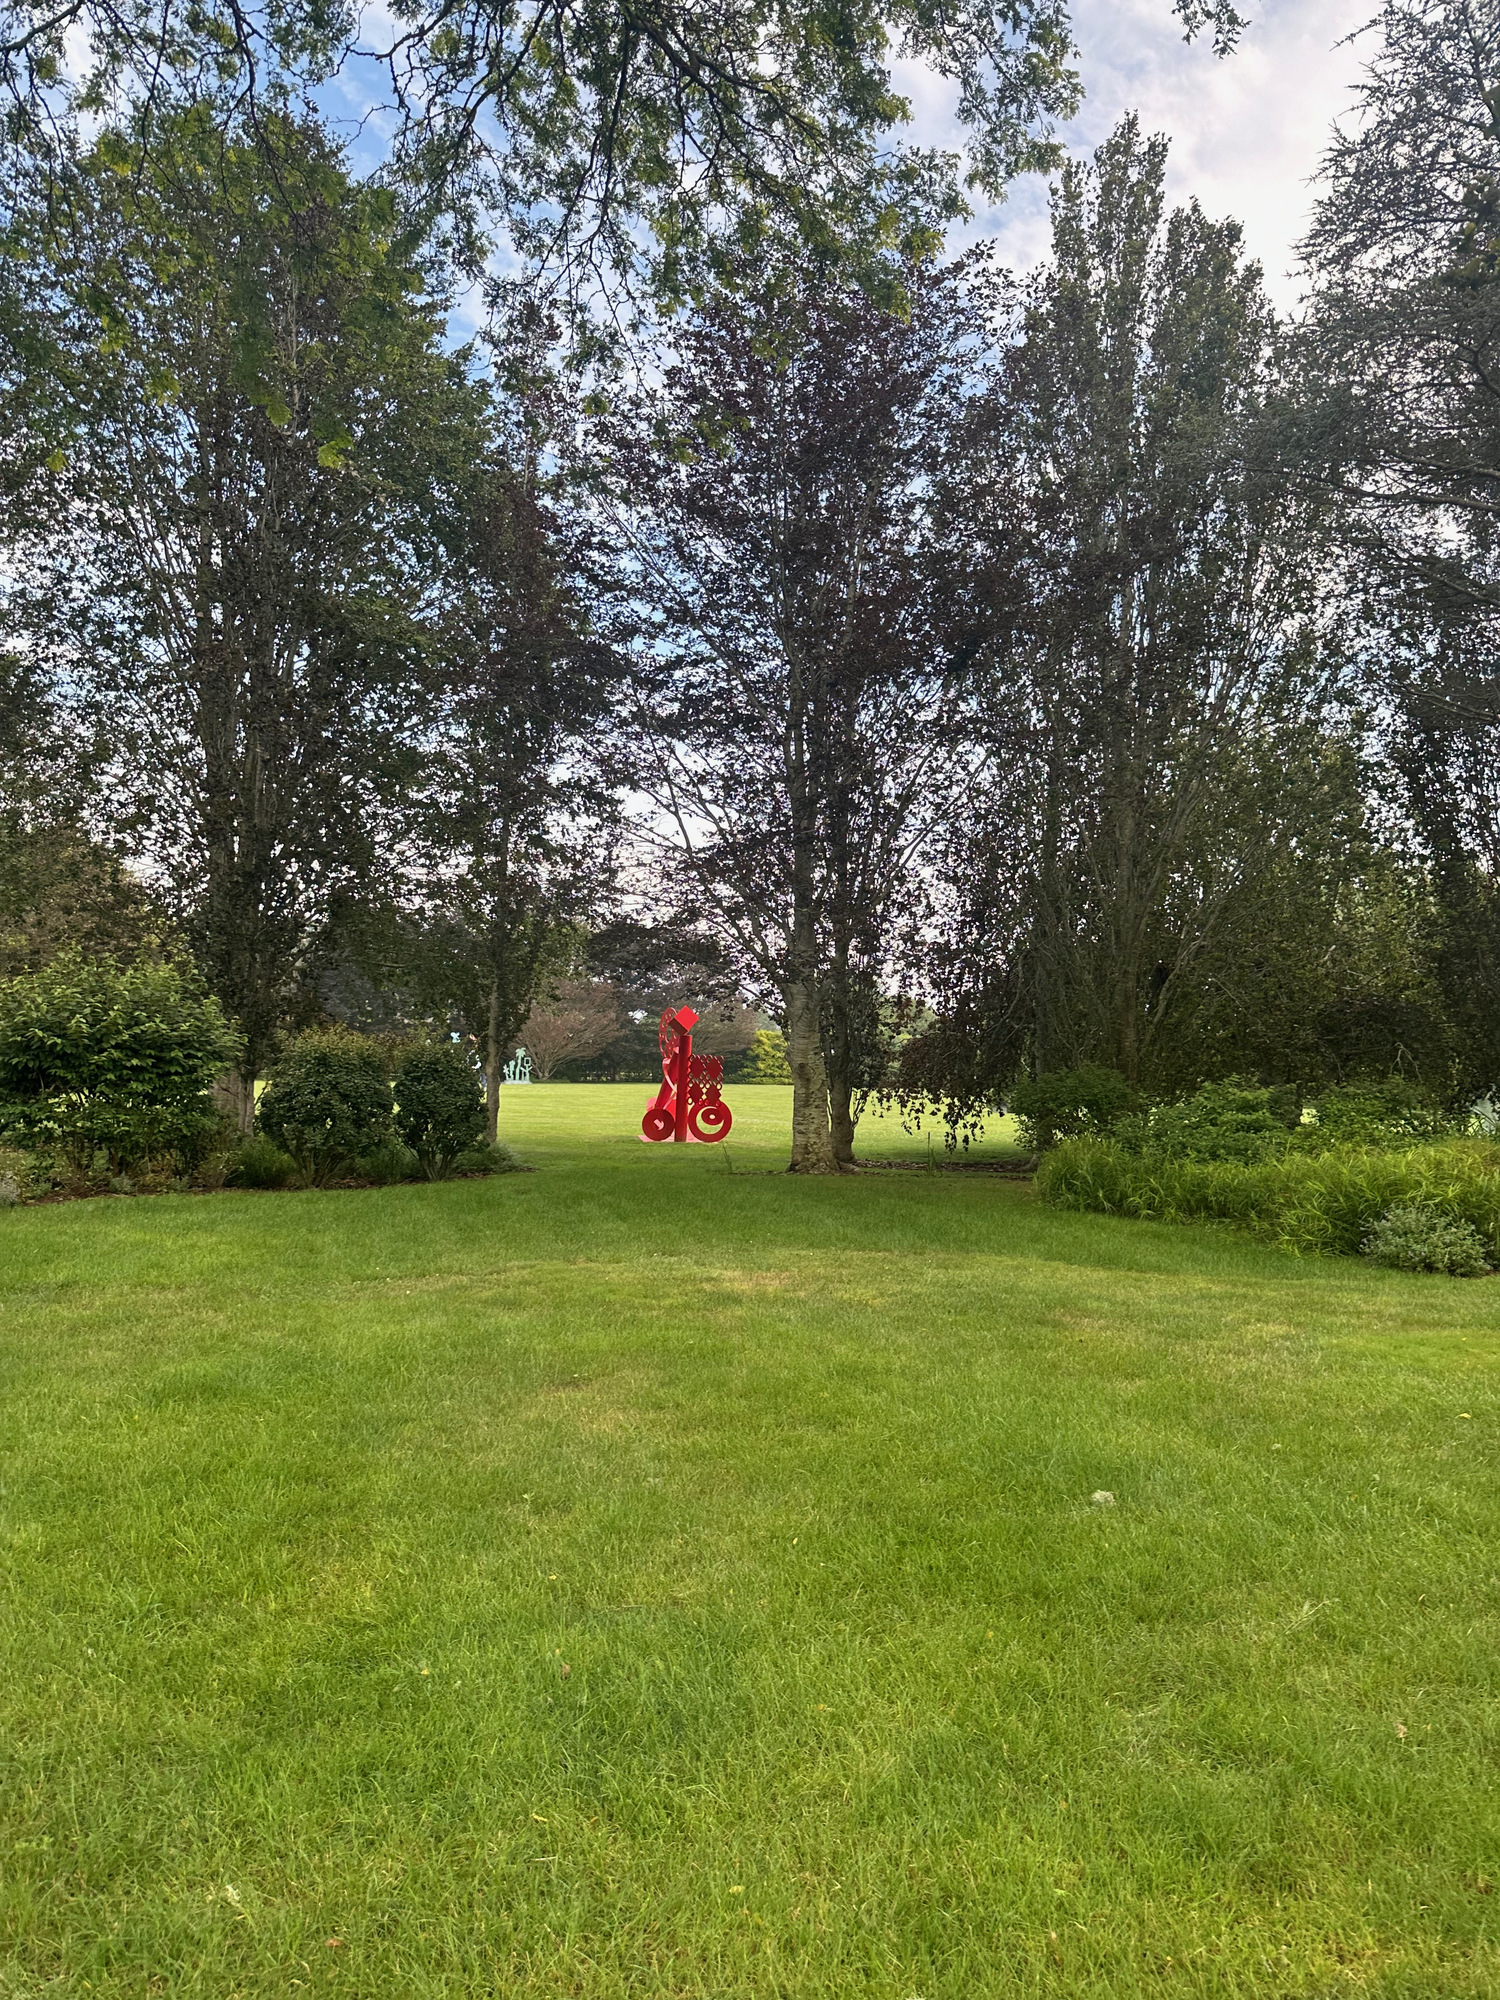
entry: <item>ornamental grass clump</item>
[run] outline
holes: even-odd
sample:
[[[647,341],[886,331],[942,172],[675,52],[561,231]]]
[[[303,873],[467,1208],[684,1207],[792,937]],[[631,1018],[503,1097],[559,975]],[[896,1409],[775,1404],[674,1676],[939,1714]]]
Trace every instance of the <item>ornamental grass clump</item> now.
[[[391,1138],[393,1101],[386,1054],[375,1040],[341,1027],[308,1031],[292,1039],[275,1067],[257,1111],[257,1128],[294,1161],[301,1177],[310,1185],[321,1186],[354,1172],[362,1158],[383,1148]]]
[[[1080,1139],[1065,1141],[1043,1159],[1035,1181],[1039,1194],[1052,1205],[1143,1219],[1227,1222],[1296,1251],[1358,1255],[1375,1226],[1393,1210],[1419,1205],[1472,1230],[1489,1262],[1500,1263],[1500,1144],[1475,1140],[1456,1140],[1397,1151],[1350,1147],[1316,1154],[1291,1151],[1250,1163],[1170,1157],[1131,1149],[1117,1141]]]
[[[232,1157],[228,1177],[234,1186],[261,1190],[276,1190],[288,1187],[297,1175],[296,1162],[267,1135],[258,1134],[240,1142]]]

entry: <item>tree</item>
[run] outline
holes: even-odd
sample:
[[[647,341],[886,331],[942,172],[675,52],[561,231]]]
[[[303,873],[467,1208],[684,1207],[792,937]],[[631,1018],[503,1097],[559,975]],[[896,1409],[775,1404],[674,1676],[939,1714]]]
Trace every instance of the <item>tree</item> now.
[[[1267,445],[1267,406],[1276,386],[1274,324],[1234,222],[1213,223],[1195,205],[1165,213],[1165,147],[1127,118],[1088,165],[1070,165],[1053,196],[1053,257],[1030,288],[1003,366],[945,485],[949,559],[974,668],[971,711],[986,763],[948,852],[947,1009],[970,1024],[959,1040],[988,1046],[972,1095],[995,1095],[1012,1076],[1104,1062],[1135,1083],[1151,1080],[1230,898],[1277,838],[1291,838],[1297,803],[1263,781],[1275,767],[1281,731],[1320,714],[1330,667],[1316,619],[1320,508],[1290,485]],[[1225,813],[1225,799],[1251,784],[1264,817],[1252,824]]]
[[[536,1081],[550,1081],[560,1063],[594,1055],[605,1048],[619,1027],[620,996],[615,988],[601,982],[574,979],[561,981],[533,1007],[521,1031]]]
[[[0,7],[0,90],[9,100],[11,129],[55,166],[59,123],[132,95],[156,113],[170,87],[220,94],[251,120],[283,90],[295,96],[350,60],[384,65],[400,117],[396,153],[402,172],[446,194],[480,262],[487,228],[503,226],[526,258],[540,261],[575,289],[597,272],[628,279],[646,267],[656,284],[680,296],[721,231],[752,248],[773,221],[787,221],[812,255],[882,248],[904,193],[954,211],[967,184],[996,196],[1014,173],[1050,160],[1049,122],[1076,109],[1079,94],[1064,0],[968,0],[937,10],[918,0],[865,0],[830,11],[821,0],[737,0],[709,10],[685,0],[599,5],[579,0],[461,0],[457,5],[401,0],[382,40],[363,42],[364,17],[338,9],[146,0],[5,0]],[[968,154],[892,162],[889,141],[911,114],[890,73],[893,51],[956,83]],[[1209,25],[1226,48],[1242,23],[1229,0],[1174,0],[1189,34]]]
[[[40,970],[70,948],[127,960],[164,941],[171,928],[164,915],[116,855],[68,821],[25,824],[15,817],[0,820],[0,980]]]
[[[412,715],[422,693],[423,615],[441,559],[442,490],[484,436],[485,399],[441,341],[440,303],[422,284],[419,245],[388,193],[351,183],[337,151],[314,124],[263,113],[253,129],[222,129],[200,105],[155,131],[150,148],[107,130],[83,163],[72,206],[62,223],[44,206],[14,223],[12,241],[50,281],[41,302],[53,325],[52,419],[64,439],[36,475],[23,579],[11,602],[33,631],[65,629],[115,753],[106,777],[111,807],[173,902],[216,996],[244,1028],[240,1126],[293,992],[314,973],[338,899],[368,875],[411,760]]]
[[[466,489],[462,561],[455,570],[437,627],[444,693],[421,776],[418,816],[425,866],[417,885],[413,983],[430,1007],[468,1032],[483,1052],[489,1140],[497,1139],[501,1064],[548,980],[569,968],[579,952],[580,925],[592,915],[610,871],[613,806],[606,750],[614,683],[613,655],[593,636],[571,576],[561,523],[545,501],[534,454],[516,465],[492,458],[476,469]]]
[[[1308,469],[1352,502],[1373,678],[1372,699],[1389,718],[1388,755],[1428,865],[1437,907],[1433,963],[1459,1041],[1458,1066],[1474,1092],[1500,1088],[1500,810],[1500,679],[1495,664],[1500,627],[1500,32],[1492,9],[1463,0],[1388,0],[1379,17],[1381,44],[1363,79],[1357,119],[1334,137],[1306,250],[1315,288],[1306,334],[1310,375],[1324,387],[1305,425]]]
[[[659,392],[644,391],[606,426],[613,514],[625,557],[618,588],[635,621],[643,680],[636,727],[636,784],[656,807],[661,892],[726,943],[747,989],[784,1019],[794,1087],[792,1170],[830,1172],[849,1158],[862,997],[883,967],[902,907],[919,893],[915,862],[948,770],[941,581],[926,563],[924,470],[970,390],[983,295],[975,275],[920,266],[905,273],[910,314],[889,314],[853,288],[804,287],[788,272],[773,273],[748,297],[717,293],[675,329]]]

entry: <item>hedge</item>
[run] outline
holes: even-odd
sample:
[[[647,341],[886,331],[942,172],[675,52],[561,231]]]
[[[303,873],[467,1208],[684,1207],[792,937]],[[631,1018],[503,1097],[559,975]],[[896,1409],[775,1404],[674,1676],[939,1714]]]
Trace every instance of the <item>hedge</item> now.
[[[1041,1161],[1035,1183],[1042,1198],[1053,1206],[1143,1219],[1228,1222],[1297,1251],[1357,1255],[1369,1231],[1393,1208],[1421,1204],[1475,1228],[1492,1263],[1500,1264],[1500,1144],[1481,1140],[1458,1140],[1397,1151],[1350,1147],[1314,1155],[1294,1153],[1252,1164],[1194,1159],[1169,1159],[1134,1153],[1107,1139],[1064,1140]]]

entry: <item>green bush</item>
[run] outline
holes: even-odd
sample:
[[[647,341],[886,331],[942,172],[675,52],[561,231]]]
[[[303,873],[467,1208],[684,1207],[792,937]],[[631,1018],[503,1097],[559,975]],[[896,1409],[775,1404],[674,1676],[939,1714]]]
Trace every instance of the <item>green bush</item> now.
[[[1055,1206],[1167,1221],[1211,1220],[1229,1222],[1299,1251],[1357,1255],[1374,1225],[1393,1208],[1421,1202],[1474,1229],[1493,1261],[1500,1261],[1500,1145],[1464,1139],[1400,1152],[1355,1147],[1318,1154],[1292,1152],[1252,1163],[1167,1158],[1134,1152],[1110,1140],[1065,1141],[1042,1161],[1035,1184],[1043,1199]]]
[[[1258,1086],[1240,1079],[1204,1084],[1190,1096],[1177,1103],[1158,1105],[1124,1137],[1140,1151],[1165,1158],[1250,1163],[1268,1159],[1287,1150],[1301,1113],[1293,1093]]]
[[[416,1043],[399,1052],[395,1072],[395,1127],[405,1146],[414,1154],[428,1180],[441,1178],[452,1172],[454,1161],[479,1141],[485,1129],[485,1105],[478,1074],[466,1051],[454,1044]]]
[[[1456,1277],[1482,1276],[1488,1268],[1484,1245],[1471,1223],[1450,1218],[1428,1203],[1416,1203],[1391,1209],[1376,1223],[1364,1240],[1361,1254],[1376,1262],[1409,1271],[1431,1272]]]
[[[189,969],[172,960],[147,960],[131,965],[70,951],[43,971],[0,984],[0,1131],[30,1148],[54,1154],[78,1175],[98,1170],[116,1178],[145,1161],[170,1156],[183,1165],[193,1165],[220,1135],[223,1122],[210,1094],[215,1079],[239,1057],[239,1038]]]
[[[342,1027],[302,1033],[291,1042],[273,1070],[257,1111],[257,1126],[294,1160],[302,1177],[318,1186],[351,1171],[362,1156],[375,1152],[391,1138],[392,1094],[384,1051],[370,1039]]]
[[[296,1176],[297,1166],[293,1158],[267,1136],[257,1135],[242,1141],[233,1153],[228,1177],[235,1186],[266,1190],[286,1188]]]
[[[0,1205],[10,1206],[49,1191],[52,1185],[52,1176],[43,1160],[27,1150],[0,1145],[0,1186],[7,1186],[14,1191],[9,1202],[0,1195]]]
[[[1330,1143],[1400,1148],[1457,1135],[1458,1127],[1449,1114],[1434,1105],[1413,1085],[1399,1077],[1385,1080],[1330,1088],[1313,1100],[1314,1123],[1305,1129],[1304,1138],[1313,1146]]]
[[[753,1083],[773,1083],[790,1084],[792,1080],[785,1037],[781,1030],[764,1029],[755,1031],[737,1081]]]
[[[1120,1072],[1103,1067],[1091,1066],[1048,1072],[1018,1081],[1008,1094],[1006,1108],[1015,1115],[1022,1129],[1023,1142],[1036,1152],[1046,1152],[1065,1138],[1103,1135],[1140,1110],[1139,1095]]]

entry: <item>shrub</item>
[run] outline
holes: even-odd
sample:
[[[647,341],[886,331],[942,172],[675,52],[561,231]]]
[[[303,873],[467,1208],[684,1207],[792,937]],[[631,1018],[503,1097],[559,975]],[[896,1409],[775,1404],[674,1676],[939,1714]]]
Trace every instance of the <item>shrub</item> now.
[[[1140,1097],[1123,1075],[1112,1069],[1094,1066],[1048,1072],[1018,1081],[1008,1094],[1007,1107],[1020,1122],[1024,1142],[1037,1152],[1046,1152],[1064,1138],[1103,1135],[1139,1110]]]
[[[223,1121],[210,1096],[214,1080],[238,1058],[239,1038],[189,969],[172,960],[148,960],[132,965],[70,951],[43,971],[0,984],[0,1127],[26,1144],[55,1154],[78,1175],[90,1173],[101,1155],[104,1174],[117,1177],[146,1160],[170,1155],[186,1165],[196,1161],[220,1133]]]
[[[1400,1148],[1453,1136],[1457,1130],[1456,1122],[1405,1079],[1392,1078],[1379,1081],[1335,1087],[1322,1092],[1313,1102],[1314,1122],[1305,1135],[1310,1143],[1352,1144]]]
[[[1421,1203],[1473,1228],[1494,1261],[1500,1261],[1500,1147],[1476,1141],[1456,1141],[1399,1152],[1352,1148],[1315,1154],[1292,1152],[1251,1163],[1169,1158],[1137,1153],[1109,1140],[1066,1141],[1044,1159],[1035,1182],[1042,1197],[1053,1205],[1140,1218],[1226,1221],[1296,1250],[1356,1255],[1375,1224],[1393,1208]]]
[[[779,1030],[763,1029],[755,1032],[740,1072],[739,1081],[754,1083],[775,1083],[790,1084],[792,1080],[785,1037]]]
[[[1479,1277],[1488,1269],[1484,1245],[1471,1223],[1446,1216],[1430,1203],[1421,1202],[1390,1208],[1367,1234],[1362,1245],[1362,1254],[1375,1262],[1409,1271],[1433,1272],[1455,1277]]]
[[[256,1119],[261,1131],[292,1157],[304,1179],[320,1186],[348,1171],[361,1156],[372,1153],[391,1137],[392,1095],[384,1052],[368,1038],[344,1028],[309,1031],[293,1039],[273,1070]]]
[[[1292,1093],[1260,1087],[1240,1079],[1205,1084],[1183,1101],[1156,1106],[1139,1125],[1134,1136],[1138,1150],[1167,1158],[1253,1163],[1286,1151],[1301,1112]]]
[[[477,1071],[464,1049],[452,1044],[415,1043],[399,1054],[395,1070],[396,1130],[428,1179],[440,1179],[452,1171],[454,1160],[480,1140],[485,1128],[485,1106]]]
[[[233,1184],[247,1188],[267,1190],[285,1188],[296,1177],[296,1162],[267,1136],[257,1135],[241,1142],[233,1154],[229,1177]]]

